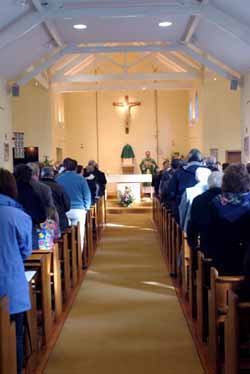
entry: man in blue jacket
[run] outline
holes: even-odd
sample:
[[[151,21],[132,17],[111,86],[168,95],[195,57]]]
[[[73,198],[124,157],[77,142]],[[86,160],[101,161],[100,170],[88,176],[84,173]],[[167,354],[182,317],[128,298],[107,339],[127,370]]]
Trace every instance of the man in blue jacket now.
[[[81,244],[81,248],[83,252],[85,230],[86,212],[90,209],[91,205],[91,194],[88,185],[86,181],[81,175],[76,173],[77,163],[76,161],[69,158],[66,158],[63,162],[64,171],[56,179],[59,184],[63,186],[65,191],[68,195],[70,199],[71,209],[67,212],[67,216],[71,225],[77,225],[78,221],[80,224]]]
[[[204,166],[202,160],[202,155],[200,151],[196,149],[192,149],[189,153],[187,159],[187,164],[175,172],[169,183],[167,190],[168,199],[172,202],[171,206],[173,207],[173,213],[178,223],[179,221],[179,217],[178,210],[181,200],[182,196],[186,189],[194,186],[197,182],[195,174],[196,174],[196,170],[200,167]]]

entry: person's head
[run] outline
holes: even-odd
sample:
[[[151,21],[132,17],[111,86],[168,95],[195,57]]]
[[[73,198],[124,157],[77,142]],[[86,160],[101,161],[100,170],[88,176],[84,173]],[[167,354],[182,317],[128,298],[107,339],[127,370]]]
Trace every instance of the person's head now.
[[[29,166],[24,164],[20,164],[15,167],[14,174],[15,178],[18,184],[19,182],[23,183],[27,183],[26,184],[30,183],[30,182],[32,178],[32,170]]]
[[[171,161],[171,167],[173,170],[177,170],[178,169],[182,166],[183,162],[181,159],[176,159],[178,158],[174,159]]]
[[[52,168],[54,167],[43,167],[41,171],[41,178],[43,178],[54,179],[55,173],[54,169]]]
[[[214,156],[210,156],[206,158],[205,163],[208,168],[215,168],[217,167],[216,162],[216,157]]]
[[[63,162],[63,166],[66,171],[76,171],[77,165],[77,161],[70,158],[65,158]]]
[[[151,156],[151,155],[150,151],[146,151],[145,154],[146,158],[150,158]]]
[[[197,149],[191,149],[187,157],[187,161],[190,162],[202,162],[202,156],[201,152]]]
[[[168,159],[164,161],[162,165],[163,165],[163,170],[167,170],[169,168],[170,164],[169,160]]]
[[[1,168],[0,169],[0,194],[6,195],[7,196],[13,199],[17,199],[17,187],[15,178],[8,170]]]
[[[221,188],[222,185],[223,173],[219,171],[213,171],[208,178],[208,185],[209,189],[216,188]]]
[[[211,172],[211,170],[207,168],[203,167],[198,167],[196,171],[195,176],[197,182],[203,184],[203,185],[207,185],[208,183],[208,177],[210,176]]]
[[[33,162],[27,164],[27,166],[30,167],[31,171],[32,169],[32,178],[38,180],[40,176],[40,170],[39,163],[34,163],[36,162],[32,163]]]
[[[90,165],[94,167],[95,169],[97,166],[97,164],[95,160],[89,160],[88,165]]]
[[[228,168],[226,167],[230,166],[230,163],[223,163],[222,166],[222,170],[223,172]]]
[[[245,193],[250,191],[250,176],[245,165],[243,164],[231,164],[225,169],[222,185],[222,190],[223,192],[234,193]]]
[[[77,166],[76,170],[77,174],[83,175],[83,172],[84,170],[82,165],[77,165]]]

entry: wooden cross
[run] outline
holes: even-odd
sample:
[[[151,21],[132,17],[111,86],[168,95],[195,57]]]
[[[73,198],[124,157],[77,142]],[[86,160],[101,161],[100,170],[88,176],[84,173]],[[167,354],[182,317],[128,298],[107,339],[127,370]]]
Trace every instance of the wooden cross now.
[[[131,114],[131,110],[133,107],[140,106],[141,104],[141,102],[130,102],[129,100],[129,96],[125,96],[125,98],[124,102],[113,102],[113,106],[120,107],[126,108],[125,109],[126,116],[125,119],[125,131],[127,135],[129,133],[130,123]]]

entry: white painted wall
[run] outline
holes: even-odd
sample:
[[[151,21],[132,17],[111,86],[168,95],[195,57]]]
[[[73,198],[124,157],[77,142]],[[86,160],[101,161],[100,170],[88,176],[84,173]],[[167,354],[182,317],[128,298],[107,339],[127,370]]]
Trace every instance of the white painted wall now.
[[[5,80],[0,79],[0,107],[4,108],[0,110],[0,167],[3,167],[12,170],[12,149],[13,143],[12,139],[13,135],[12,130],[12,122],[11,103],[11,99],[9,94],[7,94],[7,84]],[[7,161],[4,160],[4,145],[5,143],[9,145],[9,160]]]

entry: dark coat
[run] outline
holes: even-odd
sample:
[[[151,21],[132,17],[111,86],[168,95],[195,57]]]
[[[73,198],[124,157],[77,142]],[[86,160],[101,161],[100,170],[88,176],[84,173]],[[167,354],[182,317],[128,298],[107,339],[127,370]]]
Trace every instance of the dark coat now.
[[[61,231],[64,231],[68,226],[68,221],[66,213],[70,210],[70,199],[68,195],[65,191],[63,187],[54,180],[50,178],[44,178],[40,181],[48,186],[49,186],[52,191],[53,202],[54,202],[57,211],[59,216],[59,222]]]
[[[96,177],[97,183],[99,188],[98,189],[98,197],[101,197],[105,195],[105,192],[107,181],[106,177],[104,172],[100,171],[99,169],[95,169],[94,173]]]
[[[26,183],[22,182],[18,181],[20,182],[17,182],[18,194],[18,201],[22,206],[25,212],[31,217],[33,225],[38,225],[46,220],[47,216],[46,208],[43,204],[43,202],[39,195],[36,193],[30,183]]]
[[[211,225],[210,223],[207,236],[208,240],[208,254],[213,260],[214,265],[222,275],[227,275],[242,274],[244,270],[244,264],[246,255],[249,253],[250,233],[250,209],[246,210],[244,208],[244,213],[232,221],[226,217],[221,215],[221,212],[215,204],[215,198],[211,205]],[[236,211],[239,207],[230,206],[231,212]]]
[[[208,255],[208,244],[209,242],[207,237],[208,233],[208,227],[211,223],[211,204],[214,197],[221,193],[221,188],[211,188],[195,198],[192,203],[190,218],[188,225],[187,232],[188,240],[189,244],[193,250],[196,250],[198,246],[198,238],[200,238],[200,248],[207,258]]]
[[[179,221],[178,207],[181,201],[182,196],[186,189],[194,186],[197,182],[195,175],[198,168],[204,166],[198,162],[191,162],[185,166],[175,172],[169,183],[167,188],[167,192],[168,198],[171,203],[173,213],[177,221]]]

